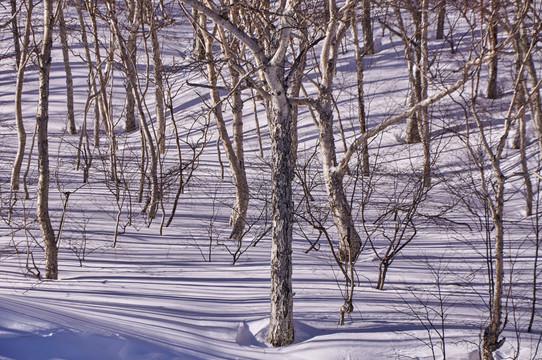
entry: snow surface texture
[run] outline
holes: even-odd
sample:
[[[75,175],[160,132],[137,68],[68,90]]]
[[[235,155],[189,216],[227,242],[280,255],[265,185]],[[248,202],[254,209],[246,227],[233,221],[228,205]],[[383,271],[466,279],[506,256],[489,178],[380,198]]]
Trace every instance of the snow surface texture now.
[[[65,89],[60,50],[55,48],[52,69],[50,135],[52,177],[58,176],[59,188],[52,180],[50,205],[54,226],[59,229],[62,191],[72,191],[59,254],[60,274],[58,281],[39,281],[26,272],[26,238],[24,230],[15,232],[2,221],[0,227],[0,359],[29,360],[62,359],[95,360],[233,359],[430,359],[441,356],[443,343],[438,335],[445,335],[446,354],[449,359],[477,360],[480,335],[487,321],[487,275],[484,271],[484,234],[478,231],[474,220],[457,215],[456,222],[472,222],[471,231],[463,227],[450,231],[427,226],[391,266],[384,291],[374,290],[378,263],[368,247],[361,255],[356,266],[358,283],[354,296],[354,311],[347,315],[343,326],[336,325],[343,300],[341,276],[323,239],[317,249],[306,253],[310,245],[296,232],[293,245],[295,342],[289,346],[271,349],[265,341],[269,309],[269,235],[243,253],[234,266],[228,249],[235,249],[235,242],[227,242],[229,208],[232,203],[232,184],[220,179],[214,136],[201,160],[199,171],[181,199],[174,223],[159,235],[159,219],[147,227],[143,216],[134,213],[133,224],[120,234],[116,248],[111,248],[117,209],[109,188],[105,188],[99,174],[81,189],[81,176],[67,155],[74,155],[78,137],[65,134]],[[404,108],[408,85],[400,40],[386,36],[378,40],[378,53],[366,58],[366,96],[371,125]],[[2,201],[8,192],[10,164],[15,153],[16,134],[13,119],[13,66],[3,59],[0,63],[0,124]],[[518,350],[520,359],[533,359],[539,347],[540,317],[531,336],[521,327],[528,315],[528,301],[518,303],[510,308],[510,324],[504,334],[508,340],[496,356],[510,359]],[[404,145],[402,125],[390,129],[371,144],[371,151],[379,147],[381,163],[407,168],[420,161],[420,147]],[[510,259],[516,259],[512,282],[530,274],[532,243],[523,240],[529,232],[520,221],[507,238]],[[355,114],[355,65],[351,50],[339,59],[337,87],[341,89],[338,103],[344,114]],[[184,79],[205,83],[197,74],[180,74],[182,87],[173,104],[179,115],[198,112],[207,93],[184,85]],[[258,159],[253,115],[246,106],[247,162],[262,167],[249,168],[251,184],[264,183],[270,175]],[[36,72],[29,69],[25,85],[24,108],[27,132],[33,128],[37,87]],[[450,135],[442,140],[449,145],[441,154],[440,165],[443,172],[462,168],[460,144]],[[86,95],[86,65],[77,61],[74,66],[77,119],[79,127]],[[299,146],[310,153],[317,133],[306,108],[300,109]],[[190,46],[191,32],[186,23],[174,31],[178,38],[165,43],[164,54],[179,56],[170,46]],[[128,154],[138,147],[138,134],[119,134],[119,146]],[[169,152],[164,161],[165,168],[176,167],[175,143],[169,138]],[[13,227],[28,228],[39,239],[35,224],[18,221]],[[31,214],[35,206],[35,193],[28,202],[18,201]],[[36,265],[43,270],[41,251],[33,244]],[[261,106],[258,113],[265,136],[265,114]],[[122,78],[115,79],[116,91],[122,94]],[[519,209],[523,204],[514,198],[511,207]],[[347,134],[349,141],[355,132],[354,124]],[[117,105],[117,115],[122,114],[122,100]],[[528,300],[528,280],[522,294]],[[447,203],[447,195],[443,193],[440,203]],[[29,179],[35,182],[36,172],[32,171]],[[149,109],[153,100],[149,94]]]

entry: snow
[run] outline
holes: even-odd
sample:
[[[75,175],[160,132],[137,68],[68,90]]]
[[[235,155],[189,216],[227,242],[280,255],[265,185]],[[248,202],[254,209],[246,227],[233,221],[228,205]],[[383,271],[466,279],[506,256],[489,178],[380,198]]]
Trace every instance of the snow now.
[[[326,243],[321,239],[316,251],[305,252],[310,246],[297,231],[293,243],[295,343],[274,349],[265,342],[269,313],[269,275],[270,235],[265,236],[253,247],[247,238],[235,266],[232,262],[236,243],[227,239],[229,207],[233,198],[231,182],[220,179],[215,145],[216,131],[200,161],[198,171],[182,196],[173,225],[160,230],[160,215],[150,226],[135,203],[130,225],[126,208],[123,212],[117,246],[112,247],[117,211],[111,188],[103,186],[106,166],[98,162],[89,183],[81,187],[81,172],[72,164],[78,138],[65,134],[65,89],[60,50],[54,50],[51,93],[50,135],[52,180],[50,206],[54,227],[58,230],[64,191],[71,191],[59,254],[60,272],[58,281],[40,281],[27,271],[26,247],[29,242],[38,268],[43,271],[44,262],[38,245],[39,233],[31,214],[27,223],[16,217],[8,227],[3,207],[0,228],[0,359],[22,360],[123,359],[129,360],[202,359],[425,359],[442,358],[440,335],[445,336],[446,358],[464,360],[478,359],[479,338],[487,320],[487,277],[483,228],[469,214],[453,214],[456,225],[445,229],[427,225],[390,267],[385,290],[375,290],[378,260],[367,246],[356,264],[357,285],[354,296],[354,311],[346,316],[344,325],[338,326],[339,310],[343,302],[344,283]],[[502,358],[532,359],[539,356],[541,320],[538,312],[533,334],[524,332],[529,313],[533,246],[533,226],[522,214],[519,191],[511,197],[510,220],[516,222],[507,236],[507,274],[516,292],[510,302],[506,344],[497,354]],[[377,40],[379,53],[365,59],[369,120],[372,125],[404,108],[408,84],[400,42],[386,37]],[[8,201],[9,173],[16,142],[12,109],[14,76],[12,65],[3,59],[0,63],[0,154],[1,196],[3,204]],[[378,174],[389,187],[377,188],[383,197],[394,195],[393,184],[385,182],[387,174],[415,168],[419,162],[420,147],[405,145],[401,127],[393,127],[371,141],[372,150],[380,146],[382,169]],[[349,141],[356,130],[353,106],[355,67],[351,52],[342,57],[337,87],[342,87],[340,102]],[[251,186],[256,189],[270,177],[264,159],[259,159],[251,106],[246,106],[247,149]],[[184,86],[175,100],[176,113],[197,117],[207,92]],[[450,135],[442,141],[447,144],[439,159],[442,173],[464,171],[465,154]],[[28,69],[24,111],[27,132],[32,133],[37,86],[36,70]],[[299,140],[300,154],[311,153],[317,134],[306,108],[301,108]],[[73,61],[78,127],[86,97],[86,65]],[[139,149],[138,134],[122,134],[119,129],[120,149],[127,157],[126,170],[137,162],[128,156]],[[16,214],[34,213],[35,193],[29,200],[18,198]],[[164,168],[175,167],[176,153],[174,141],[170,137]],[[252,209],[261,209],[268,195],[264,187],[251,201]],[[433,201],[444,207],[450,200],[448,194],[438,193]],[[31,192],[35,189],[35,157],[30,174]],[[179,38],[191,36],[185,23],[177,34]],[[171,40],[164,49],[177,56],[172,46],[184,43]],[[125,171],[131,182],[138,183],[137,172]],[[122,80],[115,77],[114,90],[122,93]],[[259,118],[265,135],[265,114],[260,106]],[[122,114],[122,101],[117,99],[115,116]],[[507,153],[513,172],[516,152]],[[530,147],[531,161],[535,161],[536,142]],[[122,193],[127,204],[130,194]]]

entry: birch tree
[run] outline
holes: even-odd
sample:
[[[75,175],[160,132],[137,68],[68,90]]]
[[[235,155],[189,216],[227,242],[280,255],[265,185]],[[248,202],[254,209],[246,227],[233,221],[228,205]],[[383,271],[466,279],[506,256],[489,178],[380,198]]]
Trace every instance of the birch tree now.
[[[65,77],[66,85],[66,95],[67,117],[67,126],[69,134],[76,134],[77,132],[75,122],[74,105],[73,84],[73,80],[70,62],[68,38],[67,37],[66,25],[64,15],[65,7],[58,10],[58,22],[59,34],[63,58],[64,67],[66,78]]]
[[[150,221],[156,216],[159,200],[158,167],[158,157],[153,137],[145,116],[144,106],[142,97],[140,93],[136,78],[130,76],[129,79],[131,87],[131,92],[135,99],[139,120],[143,135],[143,142],[148,150],[150,165],[149,173],[151,190],[149,200],[146,209],[147,217]],[[129,68],[128,73],[136,74],[136,64],[133,59],[129,54],[126,47],[127,43],[123,37],[118,23],[118,19],[115,15],[115,4],[114,0],[107,0],[106,5],[109,13],[109,17],[111,21],[110,26],[119,47],[121,60],[125,68]],[[142,163],[142,170],[144,168]]]
[[[166,125],[165,106],[164,94],[163,75],[163,69],[160,45],[158,33],[160,28],[160,23],[158,18],[155,13],[153,1],[147,2],[145,10],[146,14],[146,18],[149,28],[149,33],[151,44],[153,66],[154,84],[155,106],[155,113],[157,125],[157,143],[158,149],[161,154],[164,154],[166,149],[165,144],[165,129]]]
[[[489,17],[487,23],[487,41],[488,51],[491,53],[492,57],[488,64],[488,78],[486,92],[486,97],[490,99],[497,99],[499,95],[497,86],[498,70],[498,58],[497,54],[498,34],[498,13],[500,5],[498,0],[489,0]],[[482,7],[486,4],[482,0],[479,5]],[[482,15],[485,11],[484,8],[479,9]]]
[[[20,186],[20,173],[24,156],[26,144],[26,133],[23,120],[22,107],[22,94],[24,83],[25,68],[30,55],[29,50],[30,39],[32,24],[32,14],[34,6],[33,0],[29,0],[24,2],[26,12],[24,33],[22,41],[22,51],[19,52],[17,67],[17,78],[15,88],[15,120],[17,128],[18,141],[17,154],[12,168],[11,181],[11,189],[17,191]],[[19,39],[15,40],[19,43]]]
[[[286,57],[291,36],[295,28],[293,21],[299,1],[291,0],[272,4],[283,10],[276,16],[276,29],[271,43],[264,44],[266,36],[255,38],[225,18],[209,3],[193,0],[180,0],[178,1],[196,9],[237,38],[251,51],[258,70],[258,76],[263,82],[263,87],[255,85],[265,99],[267,116],[270,128],[272,158],[271,163],[272,176],[271,180],[272,234],[271,267],[271,307],[270,322],[267,339],[272,346],[280,346],[292,343],[294,339],[292,273],[291,251],[293,211],[291,183],[294,169],[291,138],[293,105],[288,95],[288,80],[286,70]],[[271,8],[267,1],[258,4],[268,13]]]
[[[37,216],[43,239],[45,252],[46,279],[57,279],[58,275],[58,250],[56,240],[50,218],[49,213],[49,185],[50,181],[49,166],[48,130],[49,114],[49,76],[51,64],[51,53],[53,42],[53,27],[55,20],[53,9],[53,4],[54,0],[43,0],[43,32],[41,48],[38,58],[39,86],[39,96],[37,113],[36,117],[37,123],[38,167],[37,202]]]

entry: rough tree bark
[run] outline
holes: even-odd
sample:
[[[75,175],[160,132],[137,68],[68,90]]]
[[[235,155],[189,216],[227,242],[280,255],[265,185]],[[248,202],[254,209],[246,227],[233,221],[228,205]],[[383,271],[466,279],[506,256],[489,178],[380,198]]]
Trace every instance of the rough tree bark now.
[[[292,102],[287,95],[288,87],[285,72],[287,50],[294,27],[292,23],[299,0],[287,0],[280,6],[283,10],[276,18],[276,36],[272,46],[265,46],[265,39],[252,37],[226,19],[218,12],[197,0],[178,0],[202,13],[243,42],[252,53],[259,70],[258,73],[265,86],[265,90],[259,89],[266,98],[266,109],[270,126],[272,155],[272,179],[271,184],[272,234],[271,269],[271,303],[270,322],[267,337],[268,342],[273,346],[281,346],[291,344],[294,339],[293,314],[293,300],[291,250],[293,210],[291,185],[294,167],[291,151]]]

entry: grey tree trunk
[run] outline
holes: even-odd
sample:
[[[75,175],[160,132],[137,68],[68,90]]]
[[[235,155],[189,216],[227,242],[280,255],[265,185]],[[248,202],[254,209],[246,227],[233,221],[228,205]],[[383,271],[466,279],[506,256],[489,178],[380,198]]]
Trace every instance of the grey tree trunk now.
[[[444,38],[444,29],[446,14],[446,0],[441,0],[438,6],[437,24],[436,35],[436,40],[440,40]]]
[[[285,73],[287,47],[293,30],[289,19],[295,12],[299,0],[286,0],[284,11],[279,21],[279,38],[270,61],[265,67],[262,75],[266,80],[270,90],[270,98],[267,104],[267,111],[270,128],[272,159],[271,195],[272,223],[271,274],[271,292],[270,299],[271,305],[270,322],[266,340],[273,346],[284,346],[294,342],[293,309],[292,266],[292,242],[293,216],[292,183],[295,165],[293,161],[296,157],[291,154],[292,148],[292,105],[287,96],[287,83]]]
[[[48,210],[49,186],[50,181],[49,174],[48,124],[49,118],[48,113],[49,101],[49,75],[51,63],[52,37],[54,20],[53,5],[53,0],[44,0],[43,4],[44,10],[43,16],[44,22],[42,45],[38,60],[39,62],[39,96],[37,116],[38,168],[37,203],[37,212],[38,222],[41,230],[44,243],[45,255],[46,279],[57,279],[58,275],[58,249]]]
[[[83,5],[80,0],[75,0],[75,4],[78,16],[79,24],[81,32],[81,40],[85,54],[85,60],[87,64],[88,72],[88,88],[90,96],[94,94],[98,94],[98,90],[96,82],[95,72],[89,46],[83,12]],[[100,100],[96,97],[94,100],[94,136],[95,145],[97,146],[96,140],[99,140],[99,128],[101,112]],[[90,17],[91,16],[88,7],[85,6]]]
[[[213,51],[214,38],[206,34],[202,34],[202,38],[204,42],[204,48],[207,65],[207,73],[211,99],[213,103],[213,111],[222,145],[229,163],[236,191],[236,197],[230,218],[230,225],[232,229],[229,237],[236,240],[242,239],[246,222],[246,218],[249,202],[249,190],[244,163],[244,156],[242,144],[242,133],[243,129],[242,124],[242,101],[239,94],[232,94],[233,110],[232,108],[233,117],[234,139],[233,144],[230,138],[223,115],[222,106],[222,101],[217,86],[218,76],[212,51]],[[230,54],[230,49],[227,43],[227,39],[222,30],[218,30],[220,36],[222,40],[222,51],[226,57],[233,61],[232,57],[236,55]],[[237,72],[231,68],[234,66],[230,62],[230,71],[232,86],[236,87],[239,81]],[[205,29],[205,23],[201,22],[201,29]]]
[[[149,4],[148,13],[148,18],[150,29],[150,35],[152,52],[154,79],[155,109],[157,126],[157,141],[158,149],[161,154],[164,154],[166,149],[165,144],[165,130],[166,126],[165,105],[164,97],[163,74],[163,70],[158,32],[159,27],[156,21],[152,7],[152,4]]]
[[[17,64],[17,76],[15,92],[15,118],[17,129],[18,141],[17,154],[13,165],[11,177],[11,189],[15,191],[20,189],[20,174],[25,152],[26,142],[26,133],[23,120],[22,107],[22,93],[24,82],[25,69],[28,59],[28,52],[32,22],[33,0],[28,0],[25,27],[23,39],[23,51],[18,57],[19,61]],[[19,43],[19,39],[15,40]]]
[[[497,13],[499,0],[490,0],[490,15],[487,26],[489,52],[491,53],[492,57],[488,65],[488,80],[486,92],[486,97],[489,99],[497,99],[499,95],[497,86],[498,72],[498,58],[497,54],[498,32],[498,15]]]
[[[482,145],[491,165],[492,177],[488,177],[484,172],[488,171],[477,161],[475,156],[471,156],[479,170],[481,192],[484,196],[484,200],[490,214],[494,236],[492,254],[486,259],[488,263],[490,283],[489,322],[485,329],[481,341],[482,360],[494,360],[493,353],[501,347],[505,340],[500,338],[503,329],[502,324],[504,276],[504,228],[505,224],[504,217],[504,200],[506,178],[502,170],[501,163],[502,154],[508,137],[512,120],[511,113],[505,120],[505,125],[501,136],[494,151],[485,133],[484,126],[477,113],[476,94],[471,102],[472,114],[478,128]],[[475,85],[474,94],[478,92],[478,84]],[[472,154],[477,150],[468,149]]]
[[[291,185],[294,167],[292,154],[291,115],[292,105],[287,96],[287,82],[284,74],[287,50],[294,27],[292,23],[299,0],[286,0],[283,5],[276,24],[277,33],[272,47],[265,46],[266,41],[265,37],[254,38],[200,1],[194,0],[180,0],[185,4],[194,8],[228,31],[246,45],[252,53],[259,68],[259,75],[267,89],[268,96],[266,109],[270,126],[272,154],[272,179],[271,184],[272,234],[271,269],[271,291],[270,298],[271,304],[270,321],[267,337],[268,342],[273,346],[281,346],[291,344],[294,339],[293,314],[293,303],[291,250],[293,209]],[[257,4],[264,14],[268,13],[268,1],[262,1]]]
[[[410,7],[409,9],[415,28],[415,43],[412,43],[411,39],[407,37],[407,30],[403,20],[403,15],[401,11],[397,6],[393,6],[393,9],[402,33],[403,33],[402,39],[409,72],[409,88],[410,92],[409,103],[411,107],[422,101],[422,90],[420,66],[421,54],[420,41],[421,43],[421,15],[418,7]],[[405,132],[405,140],[407,144],[419,143],[422,139],[420,132],[420,110],[411,114],[407,120]]]
[[[366,133],[366,128],[365,100],[364,98],[364,76],[363,53],[360,48],[358,38],[357,22],[353,20],[351,28],[353,39],[356,63],[357,85],[358,116],[360,127],[360,133]],[[362,170],[364,175],[368,177],[370,170],[368,144],[366,140],[361,144],[362,160]]]
[[[515,75],[516,77],[514,90],[516,99],[516,114],[515,118],[516,126],[516,135],[513,142],[513,147],[519,150],[520,154],[520,160],[525,186],[525,195],[526,203],[525,210],[526,216],[532,216],[533,200],[533,188],[529,171],[526,153],[526,128],[525,109],[527,105],[526,100],[526,95],[528,90],[527,81],[524,75],[524,62],[525,57],[522,50],[523,46],[519,43],[523,41],[519,32],[515,36],[516,61],[515,68]],[[535,100],[535,96],[531,101]]]
[[[419,102],[428,98],[428,82],[427,78],[429,74],[428,35],[428,30],[429,24],[428,13],[429,9],[428,0],[421,0],[420,31],[420,57],[419,61],[420,71],[420,82],[421,88]],[[423,146],[423,152],[424,160],[422,178],[423,186],[427,188],[431,186],[431,168],[430,145],[430,128],[428,108],[423,106],[420,110],[419,121],[419,133],[420,133]]]
[[[139,28],[140,18],[140,0],[129,0],[126,4],[128,9],[129,29],[128,39],[126,41],[126,51],[127,55],[134,64],[136,62],[137,50],[137,32]],[[132,83],[137,83],[137,74],[132,73],[130,69],[126,68],[124,70],[125,73],[124,86],[126,93],[126,97],[124,105],[125,116],[124,123],[124,129],[128,132],[133,131],[137,129],[136,114],[135,110],[136,106],[136,102],[133,94]],[[110,6],[115,6],[114,4]]]
[[[20,39],[18,26],[17,5],[17,0],[10,0],[11,14],[12,17],[11,22],[11,32],[12,30],[14,48],[15,56],[16,67],[18,67],[21,61],[21,56]],[[33,6],[28,6],[29,9]]]
[[[336,163],[336,156],[333,126],[332,93],[338,55],[338,47],[348,28],[351,17],[350,9],[354,7],[355,1],[348,1],[343,8],[348,10],[339,15],[335,1],[331,0],[329,4],[330,16],[326,31],[326,37],[322,46],[320,61],[322,80],[320,85],[318,102],[320,151],[323,165],[323,173],[328,199],[329,206],[334,224],[337,230],[339,241],[339,260],[345,263],[355,262],[361,249],[361,240],[352,219],[351,208],[344,189],[343,180],[344,175],[335,171]]]
[[[59,20],[58,18],[59,30],[60,38],[63,57],[64,67],[66,76],[67,104],[67,108],[68,132],[71,134],[76,134],[77,132],[75,121],[74,108],[73,85],[73,81],[70,62],[69,51],[69,46],[67,38],[66,27],[64,16],[64,9],[60,9],[58,12]]]
[[[292,263],[292,226],[293,214],[292,189],[291,184],[293,177],[294,166],[290,152],[292,148],[291,141],[291,114],[292,108],[286,96],[286,88],[281,94],[274,93],[269,104],[268,115],[270,119],[271,128],[270,129],[272,156],[272,225],[271,274],[271,294],[270,299],[271,307],[270,322],[267,337],[268,342],[274,346],[281,346],[293,343],[294,339],[293,314]],[[281,71],[277,69],[273,71]]]
[[[129,77],[132,93],[136,102],[136,107],[140,121],[140,125],[144,136],[142,140],[142,144],[144,143],[148,149],[148,156],[150,163],[149,175],[151,182],[151,192],[148,206],[146,209],[147,217],[150,220],[155,218],[160,198],[158,179],[158,158],[153,138],[148,125],[145,119],[145,114],[143,106],[143,101],[139,93],[138,88],[137,79],[133,77]],[[118,20],[115,16],[111,16],[114,14],[114,0],[108,0],[106,3],[110,16],[111,23],[110,25],[119,46],[120,54],[123,65],[127,68],[127,72],[134,74],[136,73],[136,64],[133,58],[129,56],[126,47],[126,42],[122,35],[119,27]]]
[[[371,55],[375,53],[374,46],[374,38],[372,28],[372,21],[373,21],[371,13],[371,0],[362,0],[361,4],[362,10],[362,16],[361,20],[364,44],[363,51],[364,55]]]
[[[126,116],[125,121],[125,130],[128,132],[134,131],[137,127],[136,116],[135,114],[136,102],[135,98],[133,94],[134,90],[132,87],[135,82],[137,85],[137,77],[136,68],[133,69],[129,68],[125,68],[125,88],[126,92],[125,109]],[[128,2],[129,18],[130,22],[128,38],[126,42],[126,55],[130,60],[130,62],[136,63],[137,47],[137,32],[139,28],[140,20],[140,13],[139,0],[131,0]]]

